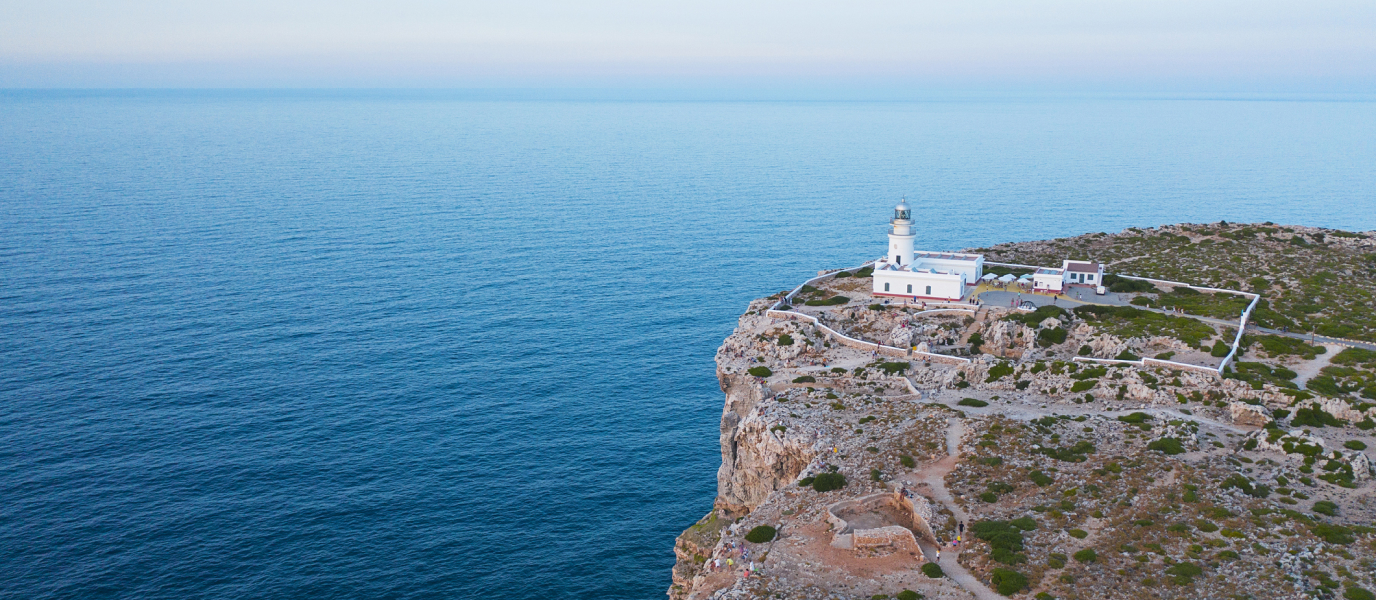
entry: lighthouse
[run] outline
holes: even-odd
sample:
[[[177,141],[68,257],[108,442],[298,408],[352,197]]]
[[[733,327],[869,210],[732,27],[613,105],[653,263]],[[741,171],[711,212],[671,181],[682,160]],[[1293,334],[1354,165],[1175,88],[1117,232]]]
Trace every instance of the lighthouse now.
[[[888,236],[889,240],[888,262],[895,265],[906,266],[913,264],[915,234],[912,226],[911,209],[904,199],[894,209],[894,214]]]
[[[927,300],[954,301],[962,299],[983,274],[984,255],[971,253],[914,251],[915,236],[911,208],[904,199],[895,207],[888,234],[888,250],[886,256],[875,261],[873,273],[873,296],[904,298],[911,301]]]

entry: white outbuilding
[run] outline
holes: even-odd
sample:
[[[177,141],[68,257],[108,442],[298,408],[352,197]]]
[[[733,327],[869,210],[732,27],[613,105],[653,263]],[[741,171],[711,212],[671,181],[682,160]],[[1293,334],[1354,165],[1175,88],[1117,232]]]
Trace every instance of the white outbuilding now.
[[[984,255],[946,252],[914,251],[915,231],[910,207],[905,201],[895,207],[888,236],[889,244],[887,256],[875,262],[873,276],[873,295],[918,300],[959,300],[964,297],[968,287],[983,276]]]
[[[1091,261],[1065,260],[1061,268],[1041,267],[1033,274],[1033,290],[1054,293],[1061,293],[1073,285],[1094,287],[1102,284],[1104,276],[1104,268],[1102,264]]]

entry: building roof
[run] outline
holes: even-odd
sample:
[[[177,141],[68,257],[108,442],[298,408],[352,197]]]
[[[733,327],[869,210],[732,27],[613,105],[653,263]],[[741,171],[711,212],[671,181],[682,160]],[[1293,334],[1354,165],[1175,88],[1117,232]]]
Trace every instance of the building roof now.
[[[1097,262],[1079,261],[1067,261],[1067,270],[1075,272],[1088,272],[1097,273],[1100,267]]]
[[[914,253],[915,259],[923,258],[949,260],[972,261],[976,261],[983,256],[979,254],[951,253],[918,251]]]
[[[1059,275],[1063,274],[1062,269],[1044,267],[1040,268],[1036,271],[1036,274],[1043,275]]]

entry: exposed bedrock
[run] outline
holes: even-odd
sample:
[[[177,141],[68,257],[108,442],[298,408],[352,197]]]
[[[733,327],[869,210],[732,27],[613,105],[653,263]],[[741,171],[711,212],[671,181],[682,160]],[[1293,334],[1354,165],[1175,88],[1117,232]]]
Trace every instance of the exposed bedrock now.
[[[748,513],[761,503],[775,490],[794,481],[816,454],[813,448],[797,436],[781,436],[770,428],[770,424],[759,409],[761,403],[772,396],[772,392],[749,375],[726,373],[718,370],[721,387],[726,397],[720,425],[720,439],[722,462],[718,472],[718,493],[715,506],[733,516]]]

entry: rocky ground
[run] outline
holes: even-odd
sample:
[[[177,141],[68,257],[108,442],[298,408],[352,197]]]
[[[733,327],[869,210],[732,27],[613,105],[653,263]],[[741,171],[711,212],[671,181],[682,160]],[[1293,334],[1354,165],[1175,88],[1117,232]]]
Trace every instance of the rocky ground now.
[[[672,598],[1084,598],[1371,598],[1376,570],[1372,468],[1363,450],[1376,442],[1376,406],[1362,401],[1376,358],[1357,349],[1253,340],[1236,368],[1224,377],[1204,371],[1074,362],[1073,357],[1163,356],[1192,364],[1218,364],[1211,347],[1232,335],[1225,325],[1048,309],[1034,313],[989,307],[941,314],[883,304],[868,295],[868,277],[825,280],[795,300],[796,309],[851,337],[969,357],[971,363],[953,364],[878,356],[842,345],[813,325],[766,315],[779,296],[754,301],[717,354],[718,374],[726,399],[722,420],[719,492],[713,511],[678,537]],[[826,511],[840,502],[898,490],[909,490],[930,502],[932,535],[918,534],[920,548],[900,545],[853,550],[835,547]],[[768,540],[751,531],[763,525],[777,530]],[[962,523],[968,528],[958,547],[950,545]],[[938,538],[945,546],[935,570]],[[1337,237],[1354,244],[1367,238]]]

